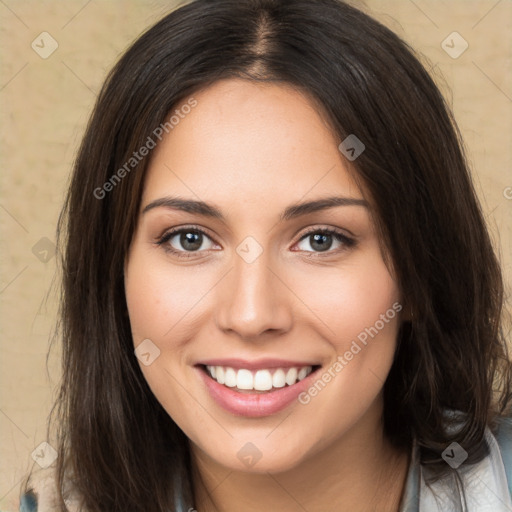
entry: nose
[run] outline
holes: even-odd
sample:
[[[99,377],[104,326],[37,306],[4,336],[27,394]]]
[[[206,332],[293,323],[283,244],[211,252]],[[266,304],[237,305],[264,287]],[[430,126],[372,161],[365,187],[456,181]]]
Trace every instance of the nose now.
[[[254,340],[262,336],[266,333],[281,334],[291,329],[292,319],[290,298],[294,294],[286,287],[286,280],[277,270],[270,267],[265,251],[254,261],[250,263],[235,255],[234,265],[220,284],[216,301],[216,316],[217,326],[225,332],[235,333],[241,338]]]

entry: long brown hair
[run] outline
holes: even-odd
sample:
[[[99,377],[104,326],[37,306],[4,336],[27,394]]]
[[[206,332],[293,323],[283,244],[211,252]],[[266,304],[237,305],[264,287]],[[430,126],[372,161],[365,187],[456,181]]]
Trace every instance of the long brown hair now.
[[[482,433],[498,414],[510,411],[511,371],[500,323],[503,299],[502,277],[468,171],[459,134],[442,95],[411,49],[395,34],[355,8],[336,0],[196,0],[169,14],[139,38],[120,59],[103,86],[79,150],[65,207],[59,225],[63,278],[61,333],[63,345],[63,379],[53,417],[59,434],[58,478],[61,489],[68,478],[89,511],[152,512],[171,510],[176,485],[192,506],[191,469],[187,438],[161,406],[149,388],[136,361],[126,304],[123,275],[124,263],[138,217],[145,172],[151,156],[142,159],[108,187],[104,187],[180,103],[218,79],[231,77],[288,83],[308,94],[322,108],[340,142],[354,133],[367,147],[352,166],[371,198],[375,220],[412,320],[402,324],[394,363],[385,385],[385,431],[396,446],[409,447],[415,438],[421,448],[421,463],[430,465],[438,476],[449,467],[441,460],[441,452],[455,440],[470,454],[466,464],[480,460],[488,452]],[[444,411],[451,409],[464,413],[462,424],[452,432]]]

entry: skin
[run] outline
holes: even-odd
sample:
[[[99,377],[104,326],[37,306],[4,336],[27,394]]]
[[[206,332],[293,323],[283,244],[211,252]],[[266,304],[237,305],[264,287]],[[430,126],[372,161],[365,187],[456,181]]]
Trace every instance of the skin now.
[[[306,406],[295,401],[280,413],[261,418],[243,418],[227,412],[212,400],[194,365],[201,359],[235,357],[251,360],[269,357],[321,363],[320,375],[350,348],[352,341],[402,299],[397,284],[384,262],[369,208],[359,205],[333,207],[288,220],[280,220],[281,213],[291,204],[333,196],[364,199],[364,192],[353,180],[348,162],[338,150],[339,143],[311,100],[290,86],[231,79],[219,81],[194,95],[198,105],[166,136],[152,154],[143,192],[138,225],[126,260],[125,288],[135,347],[149,338],[161,352],[151,365],[140,367],[158,401],[189,438],[194,470],[195,506],[198,511],[262,511],[397,510],[406,476],[409,455],[396,451],[382,434],[383,385],[392,363],[401,314],[396,315]],[[169,196],[212,202],[225,215],[225,221],[161,206],[142,212],[153,201]],[[199,252],[185,249],[178,234],[162,246],[156,243],[169,228],[197,226],[206,232]],[[327,252],[316,249],[312,236],[303,238],[307,228],[337,228],[357,242],[352,247],[333,239]],[[254,238],[264,251],[250,264],[235,251],[248,235]],[[247,442],[255,444],[262,458],[249,468],[236,455]],[[170,245],[191,258],[180,258],[164,249]]]

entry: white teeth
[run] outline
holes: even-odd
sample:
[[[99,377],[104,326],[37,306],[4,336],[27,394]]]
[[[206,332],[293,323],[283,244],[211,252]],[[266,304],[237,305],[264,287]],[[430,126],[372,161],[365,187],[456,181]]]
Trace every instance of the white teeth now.
[[[298,377],[297,377],[299,381],[303,380],[310,372],[309,373],[308,368],[301,368],[298,372]]]
[[[260,391],[264,391],[272,389],[272,377],[269,370],[258,370],[255,375],[254,380],[254,389]]]
[[[277,388],[281,388],[285,386],[286,383],[285,378],[285,374],[284,370],[280,369],[279,369],[277,370],[276,370],[272,377],[272,383],[273,387]]]
[[[206,368],[209,375],[220,384],[241,390],[246,390],[267,391],[273,388],[281,388],[292,385],[308,376],[312,371],[312,366],[269,369],[261,369],[254,372],[247,369],[242,369],[236,370],[232,367],[214,366],[207,365]]]
[[[291,368],[290,368],[286,374],[286,384],[291,385],[293,385],[297,380],[297,375],[298,373],[297,368],[293,367]]]
[[[213,368],[216,375],[215,378],[212,373],[212,377],[216,379],[219,384],[224,384],[225,382],[225,372],[223,367],[218,366]]]
[[[237,374],[233,368],[228,367],[225,371],[224,379],[225,379],[224,385],[228,386],[229,387],[236,387],[237,383]]]
[[[236,386],[238,389],[249,390],[253,389],[253,381],[254,381],[252,373],[248,370],[242,369],[237,372],[237,382]]]

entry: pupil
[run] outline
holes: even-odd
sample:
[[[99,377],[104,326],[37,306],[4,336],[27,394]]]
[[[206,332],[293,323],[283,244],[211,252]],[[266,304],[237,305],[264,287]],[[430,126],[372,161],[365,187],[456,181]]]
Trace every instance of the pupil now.
[[[326,234],[317,234],[313,235],[313,243],[311,243],[312,248],[316,250],[323,251],[325,251],[329,249],[332,244],[332,235]],[[318,244],[316,248],[315,244]]]
[[[180,242],[184,248],[192,251],[197,250],[201,247],[202,241],[200,233],[192,232],[182,233],[181,237]]]

